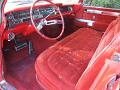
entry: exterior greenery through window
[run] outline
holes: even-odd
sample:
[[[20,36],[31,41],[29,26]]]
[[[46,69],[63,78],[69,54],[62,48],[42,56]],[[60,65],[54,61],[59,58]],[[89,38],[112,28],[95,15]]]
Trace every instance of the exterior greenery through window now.
[[[120,9],[120,0],[93,0],[91,4],[92,6],[101,7],[111,8]],[[91,0],[84,0],[84,4],[87,5],[89,5]]]

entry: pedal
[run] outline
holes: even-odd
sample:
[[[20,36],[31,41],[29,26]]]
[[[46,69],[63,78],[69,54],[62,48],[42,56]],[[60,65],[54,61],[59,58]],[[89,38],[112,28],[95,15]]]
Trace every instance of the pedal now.
[[[28,46],[27,42],[23,43],[18,43],[20,44],[17,43],[14,47],[16,51],[18,51]]]
[[[29,41],[28,43],[29,51],[29,55],[32,55],[33,53],[33,47],[32,42]]]
[[[16,51],[20,51],[22,49],[27,47],[28,49],[29,56],[30,55],[34,54],[33,53],[33,46],[31,41],[27,41],[23,43],[21,42],[19,41],[21,40],[15,39],[14,40],[14,47]]]

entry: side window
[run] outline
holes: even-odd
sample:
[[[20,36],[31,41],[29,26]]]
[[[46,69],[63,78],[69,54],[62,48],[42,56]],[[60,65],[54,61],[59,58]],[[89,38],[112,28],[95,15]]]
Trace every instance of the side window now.
[[[120,9],[120,0],[84,0],[84,5],[90,6],[91,4],[91,6],[102,7],[109,8]],[[91,3],[91,1],[92,1],[92,2]]]

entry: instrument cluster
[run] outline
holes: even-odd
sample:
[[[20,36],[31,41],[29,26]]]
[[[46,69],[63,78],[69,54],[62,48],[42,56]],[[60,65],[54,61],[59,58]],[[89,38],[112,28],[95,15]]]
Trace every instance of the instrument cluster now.
[[[6,28],[9,29],[13,28],[17,25],[21,23],[22,23],[26,22],[31,23],[30,16],[30,9],[25,9],[27,10],[12,12],[8,13],[4,16],[6,16],[7,24]],[[53,8],[55,7],[48,7],[44,8],[37,8],[33,9],[33,18],[36,19],[41,19],[46,16],[55,9]],[[70,6],[64,6],[60,7],[60,9],[62,13],[65,12],[72,11],[72,7]],[[54,15],[57,13],[52,14]]]

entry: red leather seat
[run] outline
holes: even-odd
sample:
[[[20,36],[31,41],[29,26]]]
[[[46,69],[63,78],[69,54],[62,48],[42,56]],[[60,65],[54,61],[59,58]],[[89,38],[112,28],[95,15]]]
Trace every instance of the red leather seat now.
[[[93,63],[94,59],[96,56],[98,54],[108,45],[114,36],[117,31],[116,29],[114,32],[114,30],[115,28],[112,29],[113,24],[112,23],[108,28],[103,37],[101,41],[101,43],[100,40],[102,36],[102,34],[92,29],[87,28],[83,28],[77,31],[71,35],[54,45],[42,53],[37,59],[35,66],[37,77],[38,82],[42,85],[43,85],[45,89],[50,90],[74,90],[76,85],[77,84],[77,86],[76,88],[80,90],[82,89],[86,90],[88,90],[80,87],[78,86],[82,83],[79,79],[82,75],[82,79],[80,79],[85,81],[83,78],[83,73],[85,70],[90,60],[90,64]],[[98,48],[95,54],[94,53],[97,47],[98,47]],[[116,28],[117,29],[117,25],[114,24],[114,25]],[[78,79],[79,81],[78,85],[77,82],[78,82]],[[99,48],[98,45],[98,43],[99,44]],[[91,57],[93,56],[93,58]],[[85,83],[83,84],[85,85]],[[120,19],[119,20],[120,22]],[[99,43],[100,42],[100,45]],[[92,61],[91,59],[92,58]]]

